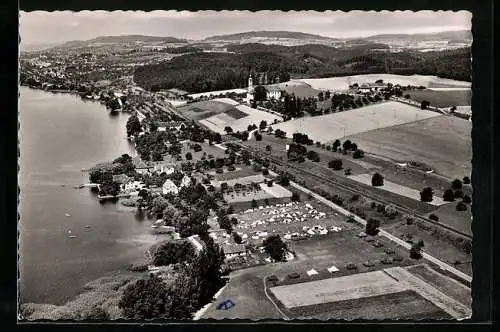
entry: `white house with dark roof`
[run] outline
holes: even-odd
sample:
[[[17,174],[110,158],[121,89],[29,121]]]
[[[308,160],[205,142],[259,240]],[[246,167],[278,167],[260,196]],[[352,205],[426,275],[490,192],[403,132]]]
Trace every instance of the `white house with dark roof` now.
[[[248,252],[245,246],[246,245],[241,244],[227,244],[223,245],[223,250],[226,258],[238,257],[239,256],[245,256],[249,253]]]

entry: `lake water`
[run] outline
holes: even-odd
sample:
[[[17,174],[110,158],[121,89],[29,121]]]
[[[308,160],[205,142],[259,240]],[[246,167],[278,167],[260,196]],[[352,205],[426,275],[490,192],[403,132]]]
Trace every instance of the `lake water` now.
[[[101,104],[90,101],[84,102],[77,96],[66,94],[54,94],[21,87],[20,94],[20,129],[19,133],[20,147],[19,175],[20,197],[19,251],[20,293],[20,302],[28,302],[60,304],[81,292],[84,284],[102,276],[124,270],[131,261],[144,257],[144,249],[157,237],[149,233],[150,222],[137,220],[133,211],[118,204],[100,204],[88,188],[74,190],[73,186],[88,182],[88,175],[80,170],[92,166],[99,162],[110,161],[124,153],[134,154],[133,148],[125,138],[125,125],[129,115],[123,114],[112,116]],[[68,238],[68,231],[77,238]]]

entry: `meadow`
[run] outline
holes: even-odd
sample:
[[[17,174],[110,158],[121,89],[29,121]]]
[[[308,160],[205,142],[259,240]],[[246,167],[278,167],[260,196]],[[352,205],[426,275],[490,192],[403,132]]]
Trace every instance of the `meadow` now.
[[[433,168],[435,172],[449,178],[462,178],[471,174],[472,168],[472,145],[471,134],[472,126],[471,122],[459,118],[448,116],[439,116],[424,120],[392,127],[360,133],[345,138],[353,140],[366,152],[386,157],[398,161],[418,161],[427,164]]]
[[[439,116],[439,113],[419,109],[409,105],[393,101],[390,101],[378,104],[375,104],[352,110],[313,117],[305,117],[273,125],[273,129],[280,129],[286,132],[288,137],[298,132],[307,134],[311,139],[324,143],[328,143],[345,136],[352,135],[386,127],[390,127],[416,121]]]
[[[441,108],[448,108],[454,106],[466,106],[471,105],[471,98],[472,92],[470,89],[460,90],[439,90],[426,89],[422,90],[418,90],[408,91],[404,93],[409,94],[414,101],[421,102],[425,100],[429,101],[431,106],[435,106]]]
[[[336,77],[312,79],[301,79],[296,81],[307,83],[312,88],[322,90],[338,91],[347,90],[349,85],[356,83],[360,84],[365,83],[373,83],[377,80],[381,79],[387,83],[398,84],[404,86],[410,85],[415,86],[422,86],[430,88],[453,88],[462,87],[467,88],[471,86],[471,82],[466,82],[440,78],[435,76],[413,75],[409,76],[389,74],[368,74],[364,75],[360,75]]]

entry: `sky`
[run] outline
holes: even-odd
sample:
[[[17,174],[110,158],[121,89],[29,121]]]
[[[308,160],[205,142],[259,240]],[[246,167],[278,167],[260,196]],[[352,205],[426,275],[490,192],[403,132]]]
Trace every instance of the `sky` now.
[[[154,11],[150,12],[130,11],[86,11],[76,12],[66,11],[46,12],[40,11],[26,12],[20,11],[20,32],[22,44],[54,44],[74,40],[86,40],[101,36],[134,34],[156,36],[169,36],[190,39],[201,39],[214,35],[228,34],[251,31],[270,30],[295,31],[339,38],[354,38],[387,33],[429,33],[452,30],[467,30],[471,28],[472,13],[464,11],[422,11],[418,12],[406,11],[389,12],[357,11],[346,12],[336,11],[317,12],[313,11],[297,12],[263,11],[256,12],[244,11],[200,11],[196,12],[180,11]]]

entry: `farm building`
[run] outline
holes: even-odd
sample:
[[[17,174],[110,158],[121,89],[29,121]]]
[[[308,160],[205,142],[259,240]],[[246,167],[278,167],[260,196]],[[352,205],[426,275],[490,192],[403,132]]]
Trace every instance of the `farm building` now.
[[[189,176],[185,175],[184,176],[181,181],[180,187],[186,187],[190,186],[192,181],[191,180]]]
[[[267,86],[266,89],[267,90],[266,95],[268,100],[275,99],[280,99],[282,94],[282,90],[279,87],[275,86]]]
[[[241,256],[246,256],[248,252],[247,251],[245,245],[241,244],[227,244],[223,246],[223,250],[226,257],[227,258],[229,258]]]
[[[145,163],[139,156],[137,156],[132,159],[133,166],[134,164],[135,169],[138,173],[143,174],[147,173],[154,168],[152,167],[154,166],[150,166]]]
[[[193,235],[187,238],[190,243],[192,244],[196,251],[198,253],[204,250],[205,248],[205,243],[200,239],[198,235]]]

